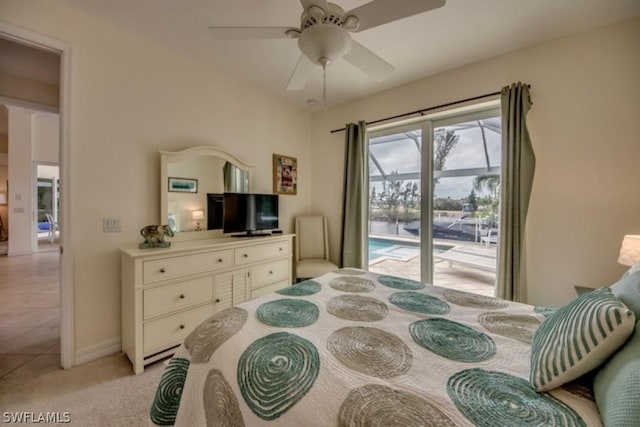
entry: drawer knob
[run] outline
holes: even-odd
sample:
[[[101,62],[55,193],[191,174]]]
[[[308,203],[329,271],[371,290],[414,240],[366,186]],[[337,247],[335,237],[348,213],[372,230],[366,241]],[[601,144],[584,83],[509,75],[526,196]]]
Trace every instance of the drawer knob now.
[[[245,258],[248,258],[248,254],[244,253],[246,254],[243,254],[244,259]]]
[[[185,325],[181,324],[179,327],[181,330],[184,329],[185,329]]]
[[[165,273],[166,271],[166,270],[164,267],[160,269],[161,274],[162,273]]]
[[[273,271],[271,270],[270,269],[269,274],[273,274]]]
[[[185,297],[185,295],[184,294],[180,294],[179,297],[180,299],[184,299]]]
[[[217,261],[218,263],[222,263],[223,261],[222,257],[221,259],[220,257]]]
[[[220,303],[221,301],[218,297],[215,301],[216,303]]]
[[[279,251],[283,251],[283,248],[281,247],[279,247]]]

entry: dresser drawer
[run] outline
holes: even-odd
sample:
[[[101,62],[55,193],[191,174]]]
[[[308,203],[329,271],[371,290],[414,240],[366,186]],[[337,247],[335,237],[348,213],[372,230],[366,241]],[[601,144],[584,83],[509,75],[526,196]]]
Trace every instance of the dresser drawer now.
[[[122,349],[132,363],[136,374],[143,372],[145,366],[172,354],[193,329],[214,314],[264,294],[268,294],[291,285],[292,276],[293,235],[286,234],[252,239],[234,239],[226,237],[193,241],[180,239],[172,243],[170,248],[159,250],[143,250],[133,244],[121,249]]]
[[[256,298],[269,293],[275,292],[286,287],[290,285],[289,280],[283,280],[251,291],[251,299]]]
[[[254,290],[278,281],[288,280],[290,276],[290,264],[288,259],[262,264],[251,268],[250,282],[252,291]]]
[[[151,289],[143,290],[143,311],[145,320],[155,316],[168,313],[212,300],[213,296],[213,277],[209,276]]]
[[[153,283],[173,278],[226,268],[232,266],[233,260],[233,250],[209,252],[191,255],[179,256],[160,260],[146,261],[143,264],[143,280],[145,284]]]
[[[213,308],[211,304],[196,308],[170,316],[145,323],[143,327],[144,353],[161,349],[164,347],[181,343],[188,334],[197,326],[213,314]]]
[[[290,252],[290,244],[288,240],[279,242],[249,246],[235,249],[235,265],[243,265],[264,260],[271,258],[288,255]]]

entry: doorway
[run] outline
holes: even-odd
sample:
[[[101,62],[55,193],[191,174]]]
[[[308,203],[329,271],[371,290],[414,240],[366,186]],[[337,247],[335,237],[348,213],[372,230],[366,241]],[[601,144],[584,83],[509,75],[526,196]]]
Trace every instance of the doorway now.
[[[58,221],[60,225],[59,240],[59,252],[57,256],[58,286],[60,298],[59,309],[60,317],[59,321],[60,339],[60,363],[63,369],[73,367],[75,363],[74,320],[72,246],[65,247],[65,242],[71,242],[71,233],[70,196],[67,178],[70,174],[70,105],[72,48],[69,44],[37,32],[4,22],[0,22],[0,39],[33,49],[47,52],[59,56],[59,77],[58,86],[59,102],[56,110],[59,114],[59,178],[60,184]],[[0,95],[0,100],[4,103],[11,103],[16,106],[30,108],[34,103]],[[11,186],[8,193],[11,194]]]

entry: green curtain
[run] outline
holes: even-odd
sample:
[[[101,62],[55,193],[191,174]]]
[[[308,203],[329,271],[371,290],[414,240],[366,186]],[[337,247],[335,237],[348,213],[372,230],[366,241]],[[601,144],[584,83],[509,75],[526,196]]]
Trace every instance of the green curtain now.
[[[528,84],[517,83],[503,88],[501,92],[502,124],[502,172],[503,194],[501,202],[501,220],[499,232],[498,279],[496,290],[497,297],[520,302],[527,302],[526,285],[526,270],[524,248],[525,226],[535,167],[535,158],[526,124],[526,116],[531,104]]]
[[[367,269],[368,262],[367,234],[368,214],[368,162],[367,149],[366,122],[360,121],[356,124],[351,123],[346,125],[345,162],[343,212],[341,248],[341,266]]]

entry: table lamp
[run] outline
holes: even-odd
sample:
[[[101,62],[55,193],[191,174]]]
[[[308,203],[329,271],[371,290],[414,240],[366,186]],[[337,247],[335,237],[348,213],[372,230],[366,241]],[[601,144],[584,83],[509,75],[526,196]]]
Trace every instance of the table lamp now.
[[[619,254],[618,263],[628,266],[632,266],[640,261],[640,235],[625,235],[623,239]]]
[[[201,230],[200,223],[204,218],[204,211],[202,210],[194,210],[196,211],[192,211],[192,219],[197,222],[196,223],[196,231],[200,231]]]

